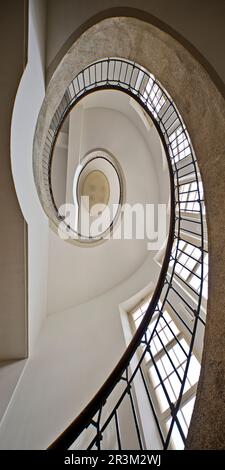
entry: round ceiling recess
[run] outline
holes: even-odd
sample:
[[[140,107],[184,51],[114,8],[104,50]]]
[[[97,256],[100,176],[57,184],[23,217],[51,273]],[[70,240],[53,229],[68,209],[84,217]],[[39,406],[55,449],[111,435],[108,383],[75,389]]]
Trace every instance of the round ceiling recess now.
[[[108,180],[106,176],[102,171],[98,170],[91,170],[84,179],[81,189],[81,197],[87,197],[89,201],[89,212],[91,213],[96,212],[94,208],[100,205],[105,206],[108,204],[110,196],[110,185]]]
[[[124,178],[119,164],[115,157],[110,153],[105,150],[99,149],[90,152],[83,157],[75,172],[73,184],[73,195],[77,213],[76,221],[77,225],[75,230],[79,235],[79,242],[88,244],[92,243],[96,244],[98,242],[109,238],[109,234],[114,230],[116,222],[118,221],[124,199]]]

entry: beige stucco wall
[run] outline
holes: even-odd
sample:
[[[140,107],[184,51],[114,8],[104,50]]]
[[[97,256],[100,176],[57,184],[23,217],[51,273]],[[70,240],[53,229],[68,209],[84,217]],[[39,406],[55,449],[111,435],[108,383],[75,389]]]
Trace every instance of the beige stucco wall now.
[[[225,294],[224,290],[225,272],[225,264],[224,200],[225,161],[224,138],[225,120],[224,101],[218,90],[204,69],[180,43],[166,33],[149,24],[133,18],[112,18],[103,21],[87,30],[73,45],[56,70],[49,85],[44,103],[40,113],[36,134],[34,150],[35,171],[38,178],[41,152],[51,118],[68,84],[78,72],[90,63],[102,57],[115,56],[127,58],[135,61],[150,70],[164,86],[173,98],[188,128],[198,160],[204,184],[206,201],[210,257],[208,318],[206,330],[203,363],[197,402],[189,434],[188,448],[225,448],[224,428],[225,424],[224,404],[225,394],[224,380],[225,374],[225,351],[224,347],[225,327],[224,313],[225,309]]]

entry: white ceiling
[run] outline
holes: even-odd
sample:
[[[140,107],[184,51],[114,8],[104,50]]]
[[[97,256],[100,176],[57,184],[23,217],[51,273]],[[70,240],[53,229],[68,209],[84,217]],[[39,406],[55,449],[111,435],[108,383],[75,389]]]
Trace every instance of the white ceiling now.
[[[130,98],[121,92],[109,91],[101,91],[90,95],[78,105],[84,107],[81,149],[82,156],[95,148],[104,148],[110,152],[118,159],[126,179],[126,201],[132,204],[139,203],[168,203],[168,171],[162,171],[165,165],[162,147],[155,128],[147,123],[141,112],[130,104]],[[148,252],[146,240],[108,240],[101,245],[89,248],[82,248],[61,240],[50,228],[49,233],[49,261],[48,284],[48,314],[53,314],[70,308],[90,300],[103,294],[117,285],[123,282],[135,273],[145,261],[147,256],[152,256],[152,263],[155,252]],[[76,107],[71,113],[77,113],[77,120],[81,114]],[[149,281],[156,281],[149,272]],[[76,118],[72,120],[76,125]],[[59,186],[61,180],[59,172]],[[77,122],[77,127],[81,125]]]

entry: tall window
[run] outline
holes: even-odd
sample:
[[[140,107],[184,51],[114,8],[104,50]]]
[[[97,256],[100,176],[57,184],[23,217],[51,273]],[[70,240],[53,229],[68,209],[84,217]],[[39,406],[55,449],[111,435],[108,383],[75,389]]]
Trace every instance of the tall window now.
[[[206,252],[204,253],[203,270],[203,276],[201,270],[201,249],[192,244],[183,240],[179,240],[178,247],[178,253],[177,251],[175,270],[177,277],[184,281],[186,285],[191,287],[195,292],[199,293],[201,286],[201,279],[203,279],[202,293],[206,300],[208,296],[208,253]]]
[[[190,183],[186,183],[182,185],[181,186],[179,191],[180,205],[180,210],[186,212],[191,212],[192,214],[197,213],[199,214],[200,209],[199,205],[200,203],[203,199],[203,189],[202,182],[198,182],[198,188],[196,182],[192,182]],[[203,207],[203,212],[204,214],[205,210]]]
[[[170,147],[170,155],[172,159],[173,162],[176,163],[191,154],[190,144],[189,143],[187,135],[183,127],[179,126],[178,128],[173,131],[169,137]]]
[[[163,93],[162,91],[152,78],[150,76],[150,78],[146,86],[143,96],[148,107],[151,111],[156,118],[163,107],[166,102],[166,98]]]
[[[156,311],[147,330],[147,340],[154,331],[150,344],[150,351],[145,355],[145,359],[143,371],[147,379],[150,393],[160,424],[163,434],[167,432],[171,422],[171,406],[175,406],[179,395],[186,368],[189,349],[189,345],[187,339],[167,309],[160,313]],[[176,449],[184,449],[184,440],[187,434],[195,399],[200,370],[200,364],[195,355],[192,354],[183,392],[181,404],[179,411],[177,415],[178,423],[174,424],[170,443],[170,447]],[[130,312],[129,317],[134,332],[137,329],[146,311],[150,299],[146,299]],[[145,348],[144,343],[141,347]]]

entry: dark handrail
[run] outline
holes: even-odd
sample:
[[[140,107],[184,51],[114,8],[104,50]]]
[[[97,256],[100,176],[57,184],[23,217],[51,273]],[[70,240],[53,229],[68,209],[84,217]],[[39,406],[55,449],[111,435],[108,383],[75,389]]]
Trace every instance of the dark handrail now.
[[[165,279],[168,268],[174,236],[175,206],[174,201],[174,189],[173,178],[171,178],[171,214],[169,236],[168,238],[166,252],[157,285],[145,315],[140,325],[126,350],[118,363],[108,378],[91,401],[88,404],[80,414],[54,442],[49,447],[49,449],[53,449],[62,450],[70,447],[79,435],[85,428],[101,407],[103,406],[111,392],[118,383],[118,377],[121,377],[128,366],[139,345],[155,311],[163,287],[165,282]]]
[[[76,103],[89,93],[103,89],[115,89],[125,92],[134,98],[151,117],[161,138],[167,158],[170,177],[170,192],[171,212],[169,233],[166,251],[158,282],[150,303],[142,321],[127,349],[111,374],[95,396],[80,414],[54,442],[48,449],[64,449],[71,446],[86,427],[94,426],[96,434],[88,448],[96,445],[99,450],[103,433],[113,418],[115,422],[118,447],[121,448],[117,411],[125,395],[129,395],[139,445],[142,449],[142,438],[131,390],[136,372],[140,372],[152,412],[156,423],[163,448],[167,449],[170,444],[171,435],[175,423],[184,443],[186,438],[178,417],[195,341],[198,322],[204,323],[201,317],[203,284],[205,279],[204,274],[205,238],[204,200],[200,183],[201,179],[196,159],[187,130],[177,109],[171,98],[159,82],[141,66],[122,59],[113,58],[102,60],[90,65],[75,77],[66,91],[53,117],[46,140],[43,156],[43,176],[44,186],[41,190],[45,191],[48,203],[45,207],[46,212],[56,225],[62,221],[55,203],[51,185],[51,165],[57,136],[65,117]],[[151,341],[158,333],[157,329],[161,318],[166,322],[164,315],[165,303],[169,306],[177,317],[183,323],[190,338],[189,352],[185,351],[177,338],[177,343],[186,355],[187,359],[182,379],[177,373],[181,383],[178,397],[174,404],[170,397],[151,351]],[[147,351],[150,355],[151,359],[170,408],[171,418],[168,433],[163,431],[150,395],[142,369],[142,362]],[[176,269],[177,263],[185,268],[179,257],[182,248],[181,243],[199,248],[201,255],[196,261],[196,266],[200,267],[200,274],[191,273],[201,281],[199,289],[194,288],[180,276]],[[125,380],[126,387],[104,424],[100,425],[102,411],[109,396],[120,380]],[[171,294],[185,306],[189,306],[193,316],[193,326],[188,325],[178,310]],[[145,349],[130,378],[128,372],[129,365],[140,344],[144,344]],[[146,334],[154,312],[158,312],[157,320],[148,340]],[[181,287],[177,286],[177,281],[184,284],[186,289],[192,294],[194,300],[188,300]],[[177,372],[171,358],[163,345],[174,371]],[[161,297],[164,286],[166,290],[161,303]],[[190,219],[196,228],[188,225]],[[188,219],[184,216],[183,211],[188,213]],[[192,201],[197,207],[190,207]],[[191,186],[194,181],[195,189]],[[191,218],[194,213],[195,219]]]

